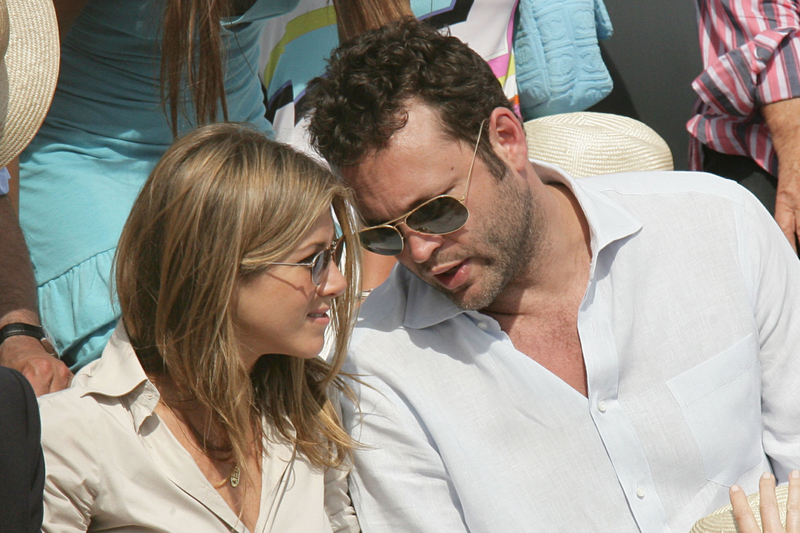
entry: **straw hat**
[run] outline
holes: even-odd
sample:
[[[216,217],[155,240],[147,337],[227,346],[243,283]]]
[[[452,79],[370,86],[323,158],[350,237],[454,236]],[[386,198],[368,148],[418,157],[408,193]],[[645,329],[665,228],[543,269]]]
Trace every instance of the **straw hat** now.
[[[738,533],[731,505],[729,504],[720,508],[710,515],[696,522],[690,533]],[[776,486],[776,494],[781,522],[785,527],[786,519],[786,504],[788,493],[788,485]],[[762,527],[759,506],[760,500],[758,492],[747,497],[748,503],[753,512],[760,529]]]
[[[656,132],[641,122],[627,117],[611,114],[588,112],[578,112],[547,116],[524,123],[527,139],[529,157],[559,166],[576,178],[620,172],[660,170],[673,170],[673,159],[668,145]]]
[[[51,103],[58,77],[60,47],[57,22],[52,0],[0,0],[0,168],[5,166],[26,147],[38,130]]]

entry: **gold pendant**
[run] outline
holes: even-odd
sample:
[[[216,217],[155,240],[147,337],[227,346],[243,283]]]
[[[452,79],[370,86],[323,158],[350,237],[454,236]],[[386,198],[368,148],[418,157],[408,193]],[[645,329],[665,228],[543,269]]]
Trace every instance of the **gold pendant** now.
[[[240,481],[240,470],[238,466],[239,465],[234,465],[234,466],[231,472],[229,480],[232,487],[235,488],[237,487]]]

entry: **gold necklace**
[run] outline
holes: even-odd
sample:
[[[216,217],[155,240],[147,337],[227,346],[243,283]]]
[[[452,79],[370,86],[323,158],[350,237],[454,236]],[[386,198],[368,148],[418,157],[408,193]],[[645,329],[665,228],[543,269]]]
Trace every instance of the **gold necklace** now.
[[[212,486],[216,489],[222,488],[228,481],[232,487],[235,488],[239,486],[241,472],[238,465],[235,461],[229,476],[217,485],[212,483]],[[161,399],[159,400],[169,411],[175,419],[180,430],[184,437],[196,450],[205,455],[208,456],[208,454],[202,450],[189,438],[182,425],[181,422],[175,413],[168,404]]]

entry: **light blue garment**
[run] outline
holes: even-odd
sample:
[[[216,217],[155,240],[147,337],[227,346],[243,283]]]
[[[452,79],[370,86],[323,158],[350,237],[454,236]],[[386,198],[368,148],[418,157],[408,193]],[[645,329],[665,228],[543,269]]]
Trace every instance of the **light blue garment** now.
[[[0,195],[4,195],[8,193],[9,189],[9,185],[10,175],[6,167],[3,167],[0,171]]]
[[[363,531],[374,533],[616,532],[683,532],[728,500],[728,486],[738,482],[748,493],[757,490],[760,474],[772,468],[783,482],[800,465],[800,407],[797,397],[800,345],[800,264],[771,216],[750,193],[730,181],[700,173],[633,173],[572,180],[548,165],[533,164],[535,172],[546,183],[561,183],[572,190],[587,220],[591,238],[591,261],[588,281],[575,326],[580,338],[588,390],[588,398],[517,348],[498,322],[487,314],[457,308],[447,298],[401,266],[363,303],[345,369],[363,379],[352,384],[361,405],[343,402],[345,428],[364,446],[355,450],[350,494]],[[457,240],[446,243],[449,258],[477,249]]]
[[[523,118],[527,120],[549,115],[585,110],[612,92],[613,84],[601,56],[598,41],[609,37],[613,30],[610,19],[602,0],[520,0],[514,42],[517,81]]]
[[[31,253],[37,279],[42,319],[61,354],[76,369],[99,356],[113,330],[116,317],[109,286],[111,262],[118,238],[136,195],[158,159],[173,140],[161,103],[159,85],[160,55],[159,31],[164,0],[90,0],[63,42],[60,77],[51,109],[40,131],[21,157],[21,220]],[[261,131],[272,131],[264,115],[263,94],[257,73],[260,33],[267,19],[292,10],[299,0],[258,0],[244,16],[224,21],[223,40],[228,50],[225,78],[229,120],[253,123]],[[187,131],[193,119],[181,119],[179,130]]]

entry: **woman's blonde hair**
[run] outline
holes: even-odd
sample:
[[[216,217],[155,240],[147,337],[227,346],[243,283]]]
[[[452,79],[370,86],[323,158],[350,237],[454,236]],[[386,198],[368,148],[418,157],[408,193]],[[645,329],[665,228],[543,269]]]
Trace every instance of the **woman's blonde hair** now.
[[[245,464],[249,449],[248,430],[255,429],[257,447],[263,439],[262,416],[316,466],[337,466],[345,459],[354,443],[343,430],[327,392],[337,390],[353,395],[337,375],[343,363],[357,307],[357,247],[350,193],[330,172],[305,156],[242,124],[222,123],[203,127],[178,140],[157,164],[133,206],[119,243],[115,260],[115,280],[125,329],[147,375],[171,380],[183,400],[195,400],[209,412],[210,434],[223,441],[221,449],[203,435],[195,434],[210,456]],[[345,293],[333,300],[331,314],[335,342],[330,362],[276,354],[261,357],[249,374],[241,359],[234,324],[232,299],[236,285],[269,267],[264,262],[284,260],[295,249],[321,214],[329,213],[332,205],[346,243],[343,275],[349,281]],[[275,302],[275,313],[281,312],[280,302]]]

